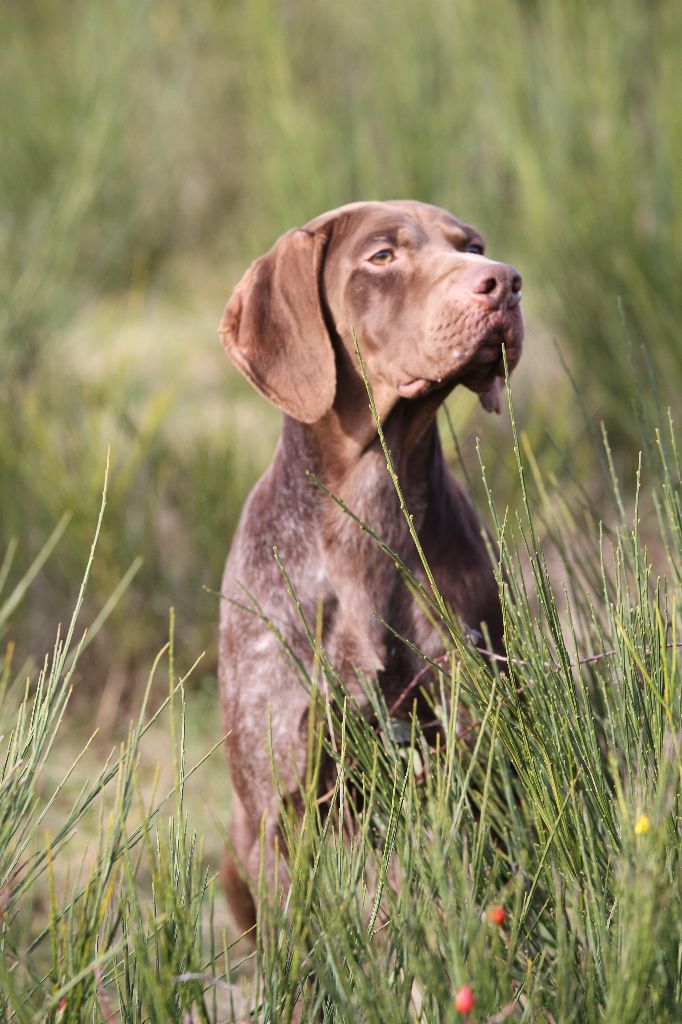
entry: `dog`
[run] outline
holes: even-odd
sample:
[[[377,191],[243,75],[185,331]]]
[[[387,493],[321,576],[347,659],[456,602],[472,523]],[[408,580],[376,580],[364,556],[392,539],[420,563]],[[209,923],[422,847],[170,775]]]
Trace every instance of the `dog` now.
[[[254,387],[285,414],[274,459],[247,499],[230,550],[223,580],[219,640],[219,693],[227,736],[226,749],[234,793],[222,882],[236,922],[245,931],[255,924],[253,889],[259,875],[261,826],[264,831],[266,877],[272,885],[282,796],[295,803],[306,763],[309,696],[275,632],[262,620],[263,613],[303,665],[312,666],[311,645],[272,554],[276,544],[306,621],[313,624],[322,608],[322,646],[351,693],[358,693],[358,672],[375,677],[388,702],[403,690],[423,663],[379,621],[383,619],[431,659],[443,654],[443,638],[374,540],[310,481],[310,472],[398,554],[418,579],[428,585],[390,477],[356,354],[356,339],[405,500],[438,589],[464,624],[486,628],[496,650],[502,650],[502,618],[496,582],[482,527],[469,499],[444,461],[436,421],[437,409],[457,384],[477,392],[486,411],[498,411],[504,380],[503,345],[509,372],[518,364],[522,349],[521,277],[515,267],[487,258],[482,235],[444,210],[418,201],[356,202],[331,211],[284,235],[246,271],[227,304],[218,332],[228,355]],[[255,601],[260,616],[244,608]]]

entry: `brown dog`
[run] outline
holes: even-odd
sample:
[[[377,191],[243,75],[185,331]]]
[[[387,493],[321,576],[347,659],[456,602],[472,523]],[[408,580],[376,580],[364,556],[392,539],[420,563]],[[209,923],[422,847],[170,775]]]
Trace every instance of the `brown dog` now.
[[[351,691],[358,692],[356,670],[375,675],[390,703],[423,664],[379,623],[379,616],[431,658],[442,654],[443,640],[384,554],[337,505],[313,486],[305,472],[311,471],[395,551],[421,580],[423,573],[388,473],[354,351],[354,329],[403,493],[440,592],[465,624],[486,624],[495,646],[502,647],[502,628],[498,592],[479,522],[468,498],[444,463],[434,414],[444,399],[460,383],[477,392],[487,410],[498,409],[503,377],[502,344],[511,370],[520,359],[523,330],[520,275],[513,267],[487,259],[480,234],[441,209],[414,201],[356,203],[336,209],[285,235],[246,271],[226,307],[219,333],[230,357],[256,388],[285,413],[282,434],[271,465],[254,488],[244,508],[225,569],[223,596],[247,604],[242,583],[304,664],[312,663],[311,649],[272,555],[276,544],[309,624],[322,604],[324,649]],[[273,786],[272,756],[282,795],[295,799],[305,767],[309,697],[276,638],[260,619],[225,599],[221,607],[219,663],[220,695],[228,737],[227,753],[234,791],[230,836],[236,860],[226,859],[223,882],[236,920],[245,930],[255,922],[254,902],[244,876],[252,883],[258,878],[260,822],[265,821],[265,870],[272,876],[280,799]]]

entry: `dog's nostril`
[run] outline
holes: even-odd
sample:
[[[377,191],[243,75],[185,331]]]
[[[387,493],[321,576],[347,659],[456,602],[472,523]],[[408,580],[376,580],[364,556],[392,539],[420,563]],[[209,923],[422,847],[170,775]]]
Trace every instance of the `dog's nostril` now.
[[[522,279],[520,275],[516,274],[513,278],[512,283],[512,294],[517,294],[521,292],[522,286]]]
[[[489,294],[494,292],[497,287],[498,283],[497,279],[493,277],[489,277],[481,282],[479,286],[476,290],[482,294]]]

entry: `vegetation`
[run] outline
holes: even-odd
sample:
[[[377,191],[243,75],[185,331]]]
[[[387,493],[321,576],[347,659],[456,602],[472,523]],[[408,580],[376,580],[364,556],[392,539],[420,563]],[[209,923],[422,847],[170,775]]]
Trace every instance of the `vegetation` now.
[[[25,606],[31,625],[15,624],[24,650],[40,650],[63,613],[63,593],[77,579],[97,508],[104,449],[113,446],[108,518],[91,584],[92,612],[141,552],[145,563],[130,593],[136,630],[103,654],[144,676],[171,604],[176,606],[184,637],[198,649],[211,646],[215,608],[200,587],[217,588],[222,560],[241,502],[272,446],[278,422],[230,373],[214,331],[238,274],[284,230],[330,207],[361,197],[413,196],[443,205],[483,229],[493,253],[518,265],[524,274],[529,353],[516,383],[516,401],[534,446],[547,468],[563,471],[562,451],[577,452],[580,473],[591,473],[592,446],[581,445],[583,423],[559,363],[568,363],[593,420],[607,422],[617,463],[630,471],[640,441],[632,397],[633,364],[639,402],[647,402],[646,365],[652,362],[663,385],[659,420],[681,377],[679,258],[682,150],[676,88],[682,24],[672,0],[564,4],[559,0],[482,5],[474,0],[425,0],[421,3],[319,6],[296,0],[227,4],[203,0],[186,7],[166,0],[31,1],[2,7],[3,53],[0,178],[0,389],[0,523],[28,551],[37,551],[65,510],[73,516],[59,552]],[[483,426],[464,395],[452,404],[463,444]],[[505,493],[514,485],[509,459],[488,468]],[[485,424],[508,447],[508,425]]]
[[[327,709],[311,678],[311,771],[302,783],[304,817],[284,821],[293,883],[284,904],[263,890],[252,980],[236,984],[253,955],[239,956],[214,922],[214,884],[186,815],[185,698],[185,679],[176,678],[173,636],[156,660],[169,659],[169,696],[156,713],[167,711],[174,768],[174,815],[162,826],[167,800],[143,797],[137,768],[146,729],[146,701],[118,756],[112,754],[93,781],[86,781],[53,836],[39,833],[80,757],[50,792],[41,791],[41,774],[65,724],[69,691],[80,651],[72,648],[80,599],[64,641],[58,640],[34,687],[11,686],[11,658],[5,661],[3,714],[9,726],[0,781],[3,1019],[10,1020],[231,1020],[251,1014],[262,1020],[384,1021],[453,1021],[465,987],[474,1020],[675,1022],[682,997],[680,831],[680,668],[682,517],[679,458],[672,428],[656,434],[659,458],[648,470],[669,571],[654,572],[639,534],[639,511],[629,520],[616,476],[611,478],[616,515],[609,530],[547,482],[513,436],[523,504],[514,517],[491,508],[500,547],[499,578],[505,612],[508,660],[487,662],[430,591],[421,594],[441,622],[449,657],[430,663],[437,681],[430,689],[438,740],[429,746],[416,718],[399,722],[366,679],[377,721],[371,722],[356,709],[313,634],[312,642],[333,699]],[[101,804],[94,851],[58,897],[53,865],[67,855],[81,822]],[[323,749],[337,764],[337,781],[329,804],[317,800],[316,764]],[[27,894],[47,877],[49,898],[43,927],[23,912]],[[541,523],[554,537],[562,591],[552,584],[538,532]]]
[[[682,374],[680,264],[682,144],[677,95],[682,22],[673,0],[483,4],[468,0],[337,6],[258,0],[253,3],[26,0],[3,7],[0,126],[0,554],[0,871],[0,1021],[34,1022],[211,1020],[456,1021],[458,989],[473,990],[472,1022],[676,1022],[682,1001],[680,883],[680,608],[682,604],[682,490],[674,418]],[[493,253],[518,265],[524,276],[528,354],[513,379],[515,416],[484,421],[473,395],[454,393],[442,425],[452,453],[498,538],[509,662],[486,662],[435,602],[450,657],[432,668],[439,746],[430,748],[416,723],[400,728],[374,692],[376,724],[361,719],[320,649],[317,658],[332,693],[333,740],[313,732],[303,821],[289,824],[294,879],[286,907],[262,898],[256,953],[233,933],[215,882],[228,789],[216,720],[215,627],[221,566],[246,492],[272,451],[279,420],[228,367],[214,333],[225,300],[244,266],[286,228],[353,198],[411,196],[441,204],[483,229]],[[316,803],[314,764],[324,742],[339,766],[331,804]],[[85,589],[78,590],[98,513],[106,448],[112,449],[105,504]]]

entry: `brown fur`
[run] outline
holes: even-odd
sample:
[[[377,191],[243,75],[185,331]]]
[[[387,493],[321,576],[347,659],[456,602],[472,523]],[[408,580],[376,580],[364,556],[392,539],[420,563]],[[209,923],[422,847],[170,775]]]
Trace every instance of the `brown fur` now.
[[[389,477],[355,356],[351,328],[356,333],[387,440],[416,529],[439,588],[462,621],[475,628],[485,623],[497,648],[502,647],[502,624],[497,590],[476,511],[443,460],[435,418],[439,405],[459,382],[478,392],[485,409],[498,409],[503,377],[501,347],[504,341],[510,370],[520,360],[523,326],[519,304],[521,281],[516,270],[468,249],[484,244],[479,234],[443,210],[414,201],[351,203],[288,233],[248,269],[226,307],[220,331],[227,353],[258,390],[285,412],[282,435],[271,464],[246,501],[226,564],[223,596],[243,603],[246,588],[304,664],[311,665],[311,650],[271,552],[276,544],[310,624],[322,602],[324,648],[351,691],[357,691],[356,670],[375,675],[389,701],[399,694],[422,664],[379,623],[381,616],[431,658],[442,654],[442,639],[374,542],[309,482],[309,470],[375,530],[420,579],[423,574]],[[272,883],[280,797],[274,790],[271,755],[276,767],[281,795],[294,800],[305,768],[308,695],[273,633],[256,617],[225,599],[221,605],[219,671],[221,704],[228,737],[227,754],[235,795],[230,828],[233,855],[223,868],[226,892],[238,924],[247,929],[256,917],[250,890],[258,876],[260,826],[264,820],[266,875]]]

